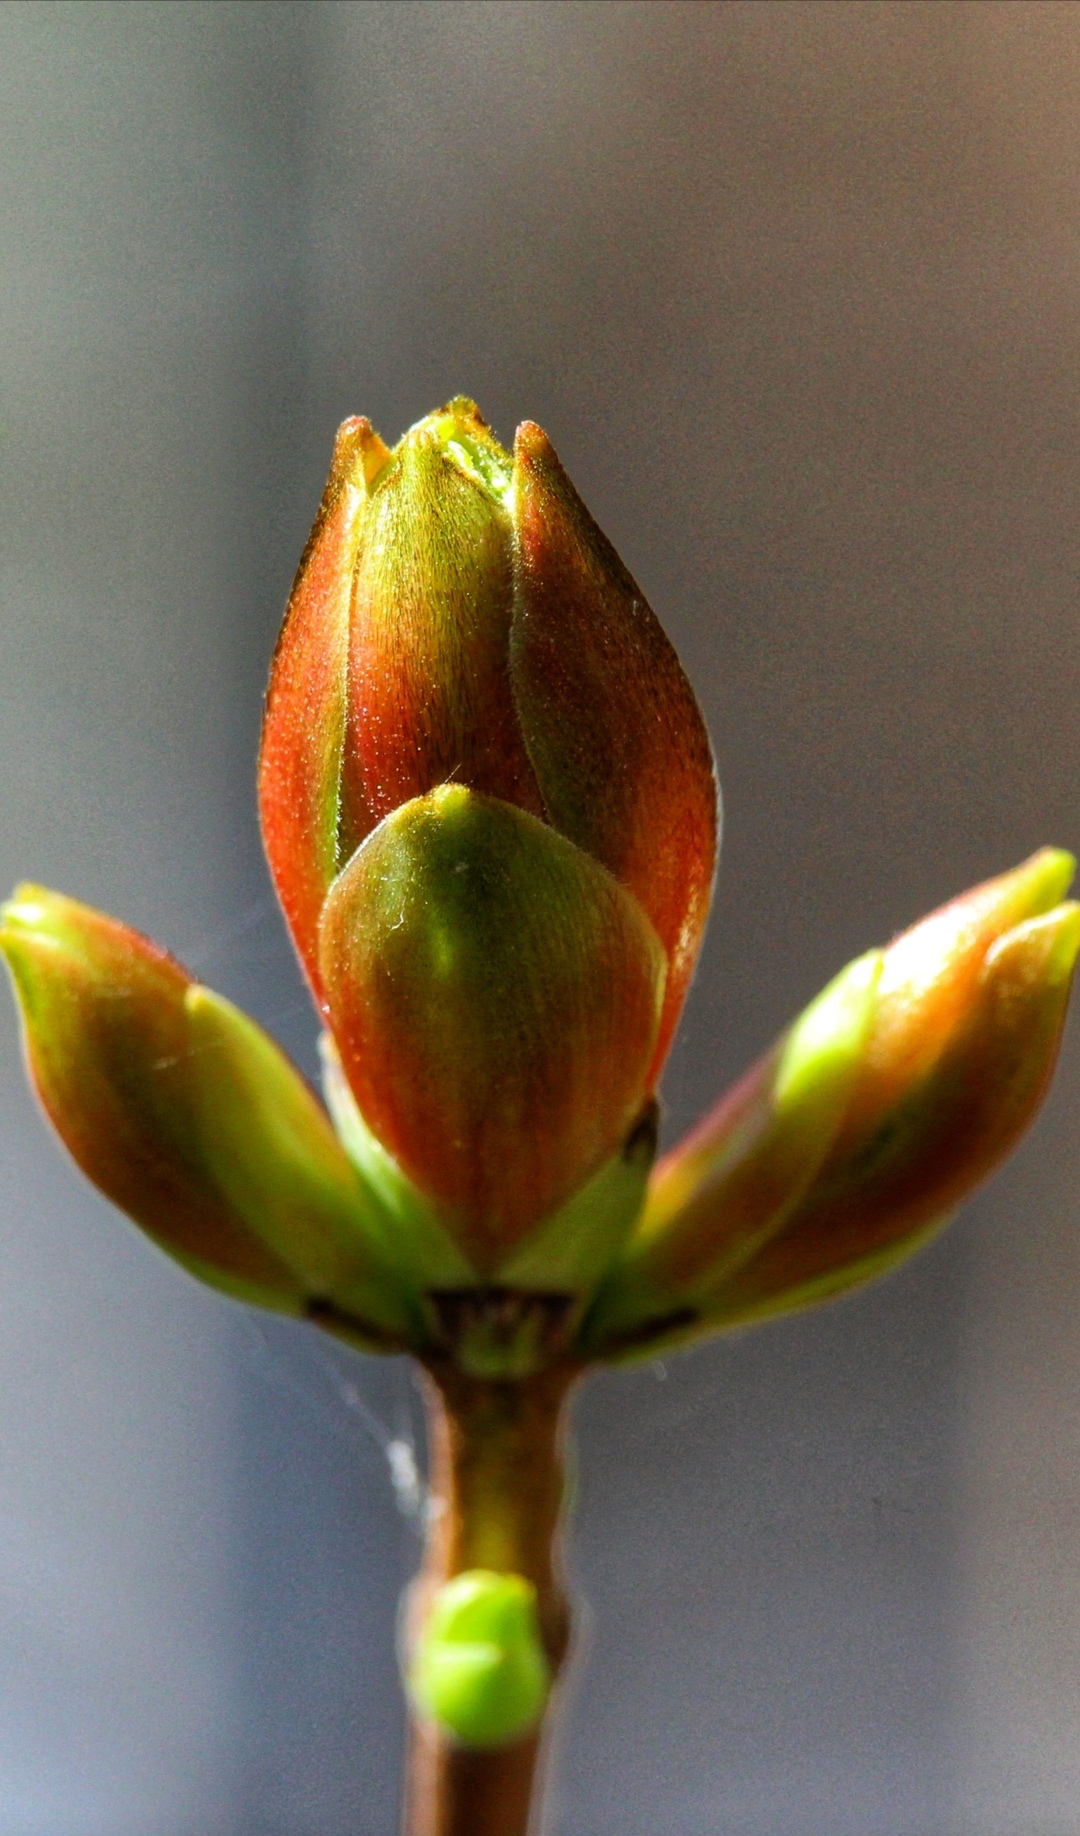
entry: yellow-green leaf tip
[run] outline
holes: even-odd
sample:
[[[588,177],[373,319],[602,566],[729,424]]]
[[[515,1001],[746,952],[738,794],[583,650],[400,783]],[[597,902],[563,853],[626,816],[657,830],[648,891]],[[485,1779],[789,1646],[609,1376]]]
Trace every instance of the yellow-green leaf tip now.
[[[31,883],[20,883],[9,899],[0,904],[0,924],[6,929],[18,929],[35,928],[48,916],[47,894]]]
[[[847,966],[804,1011],[792,1028],[782,1049],[774,1090],[774,1102],[780,1113],[801,1106],[811,1091],[824,1082],[830,1084],[860,1052],[867,1033],[883,962],[883,951],[874,949]]]
[[[1023,873],[1032,916],[1046,912],[1063,900],[1075,876],[1077,864],[1076,857],[1066,850],[1046,846],[1037,852],[1018,874]]]
[[[524,1737],[540,1720],[550,1689],[550,1670],[541,1640],[535,1587],[521,1575],[474,1569],[458,1575],[436,1592],[415,1653],[410,1678],[411,1693],[418,1710],[464,1748],[495,1749]]]

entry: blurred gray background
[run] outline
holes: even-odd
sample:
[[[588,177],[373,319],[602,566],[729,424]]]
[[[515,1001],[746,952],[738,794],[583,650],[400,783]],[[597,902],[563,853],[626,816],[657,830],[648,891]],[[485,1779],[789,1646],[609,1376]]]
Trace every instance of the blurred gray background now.
[[[674,636],[708,714],[729,816],[710,943],[666,1085],[671,1129],[685,1125],[845,959],[1046,840],[1080,844],[1080,7],[1050,4],[467,3],[0,6],[0,884],[38,877],[144,927],[260,1018],[310,1067],[315,1027],[271,901],[254,822],[253,761],[268,654],[341,417],[365,411],[389,439],[454,391],[473,393],[502,436],[536,417]],[[559,1778],[558,1836],[1080,1836],[1080,1057],[1073,1039],[1044,1117],[1016,1160],[939,1245],[876,1291],[648,1370],[596,1379],[580,1400],[574,1566],[592,1607]],[[392,1658],[395,1599],[417,1556],[416,1529],[397,1507],[384,1446],[417,1435],[418,1407],[404,1368],[348,1355],[206,1294],[149,1248],[61,1159],[24,1090],[10,1002],[0,1030],[0,1836],[393,1836],[402,1723]]]

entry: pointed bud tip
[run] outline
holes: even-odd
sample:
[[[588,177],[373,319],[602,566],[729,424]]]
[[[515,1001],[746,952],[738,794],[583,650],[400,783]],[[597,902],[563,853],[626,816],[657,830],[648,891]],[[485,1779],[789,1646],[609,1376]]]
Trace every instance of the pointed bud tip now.
[[[196,1021],[206,1018],[211,1019],[217,1014],[223,1004],[222,997],[215,996],[212,990],[200,983],[193,982],[184,990],[183,1003],[186,1012]]]
[[[475,401],[466,395],[460,394],[450,399],[438,413],[457,421],[472,424],[485,432],[489,432],[489,424],[480,411]]]
[[[509,509],[512,495],[512,459],[492,434],[488,424],[472,399],[458,395],[440,409],[423,418],[407,431],[395,451],[410,469],[427,470],[445,460],[504,509]]]
[[[536,423],[527,419],[519,425],[516,431],[514,447],[515,460],[525,466],[542,464],[554,456],[554,450],[544,430]]]
[[[490,427],[474,400],[464,395],[457,395],[435,410],[423,416],[406,430],[396,450],[432,441],[441,445],[463,434],[491,439]]]
[[[370,489],[390,458],[390,450],[366,417],[353,416],[346,419],[339,428],[336,436],[329,480],[332,485],[349,480]]]
[[[1080,948],[1080,903],[1070,901],[1022,922],[996,941],[987,952],[983,974],[999,981],[1020,982],[1027,986],[1037,984],[1046,989],[1058,989],[1072,978]]]
[[[0,904],[0,936],[7,930],[36,930],[47,925],[56,908],[61,896],[31,882],[22,882],[17,885],[10,899]]]
[[[117,952],[125,961],[133,954],[172,971],[178,970],[169,953],[110,917],[63,894],[31,882],[21,882],[8,900],[0,904],[0,951],[25,994],[29,984],[19,977],[35,977],[35,965],[42,966],[46,958],[66,957],[72,969],[78,962],[93,975],[98,951]]]
[[[1033,916],[1050,910],[1062,901],[1071,884],[1076,872],[1076,859],[1071,852],[1047,846],[1039,850],[1014,871],[1017,884],[1024,886],[1030,900],[1030,911]]]
[[[947,1011],[959,1012],[966,1002],[969,979],[980,975],[988,949],[1016,925],[1054,909],[1062,899],[1075,873],[1075,858],[1065,850],[1047,847],[1038,851],[1019,866],[965,891],[904,931],[888,946],[880,991],[883,1003],[882,1023],[888,1027],[895,1043],[900,1032],[908,1029],[923,996],[936,985],[939,1004],[936,1034],[922,1026],[921,1057],[932,1050]]]

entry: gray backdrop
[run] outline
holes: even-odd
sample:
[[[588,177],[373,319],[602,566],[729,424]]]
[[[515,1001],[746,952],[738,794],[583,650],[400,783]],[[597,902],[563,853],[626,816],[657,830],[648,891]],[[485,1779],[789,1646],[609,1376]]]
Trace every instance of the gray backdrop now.
[[[473,393],[505,439],[524,415],[540,420],[672,633],[706,707],[723,773],[729,818],[713,929],[666,1087],[671,1128],[683,1127],[845,959],[1044,841],[1079,844],[1080,9],[1044,4],[191,4],[19,4],[0,7],[0,883],[36,876],[146,928],[262,1019],[310,1067],[315,1028],[275,914],[257,842],[252,781],[261,692],[276,625],[341,417],[366,411],[388,439],[455,390]],[[877,1291],[633,1375],[599,1377],[580,1400],[574,1564],[592,1611],[562,1763],[557,1830],[573,1836],[1080,1836],[1080,1259],[1076,1188],[1080,1071],[1074,1044],[1034,1137],[947,1239]],[[9,1003],[0,1031],[0,1836],[392,1836],[402,1722],[391,1657],[395,1597],[416,1556],[416,1529],[396,1506],[384,1444],[410,1445],[418,1411],[403,1367],[358,1359],[205,1294],[143,1243],[62,1161],[24,1091]]]

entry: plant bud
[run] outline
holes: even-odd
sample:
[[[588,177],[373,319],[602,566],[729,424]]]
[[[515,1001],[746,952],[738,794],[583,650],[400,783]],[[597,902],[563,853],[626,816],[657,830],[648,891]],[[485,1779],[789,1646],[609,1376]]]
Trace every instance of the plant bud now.
[[[689,982],[707,915],[716,845],[716,790],[705,726],[676,656],[636,586],[589,516],[539,428],[523,425],[513,460],[493,438],[472,403],[460,399],[416,425],[390,454],[365,421],[347,422],[341,431],[324,502],[294,587],[270,682],[260,770],[260,803],[268,858],[300,954],[316,990],[323,994],[318,922],[332,883],[376,825],[401,807],[451,782],[535,816],[607,869],[639,903],[660,939],[667,961],[664,1007],[642,1089],[654,1083]]]
[[[550,1670],[541,1639],[535,1587],[521,1575],[478,1569],[463,1572],[439,1588],[429,1606],[410,1669],[409,1686],[418,1710],[464,1748],[493,1749],[524,1737],[540,1719],[550,1690]]]
[[[33,1081],[59,1133],[90,1178],[185,1266],[225,1291],[310,1318],[362,1346],[413,1350],[496,1382],[525,1377],[559,1360],[645,1356],[710,1331],[804,1304],[870,1276],[920,1243],[1008,1151],[1032,1118],[1053,1065],[1080,936],[1078,907],[1061,903],[1073,862],[1049,849],[846,968],[698,1128],[655,1169],[656,1085],[703,936],[716,853],[717,791],[703,720],[670,643],[535,424],[519,427],[513,457],[497,444],[473,404],[461,398],[415,425],[392,452],[363,418],[341,426],[322,504],[298,571],[269,681],[259,772],[260,816],[274,883],[323,1017],[326,1111],[267,1035],[136,932],[58,895],[24,887],[4,910],[0,939],[16,984]]]
[[[357,1342],[377,1348],[404,1344],[412,1324],[364,1225],[373,1203],[314,1096],[274,1042],[229,1003],[196,984],[161,948],[113,919],[43,888],[23,885],[3,908],[0,941],[20,1003],[30,1075],[49,1118],[84,1174],[190,1272],[228,1293],[289,1314],[335,1308]]]
[[[1080,940],[1080,906],[1058,903],[1072,876],[1074,861],[1061,851],[1044,850],[1015,871],[976,888],[913,927],[886,950],[872,979],[865,958],[836,983],[704,1124],[656,1168],[643,1219],[599,1297],[584,1331],[595,1355],[638,1354],[823,1298],[876,1274],[916,1248],[1010,1151],[1034,1117],[1054,1066]],[[815,1049],[800,1048],[794,1095],[786,1073],[792,1049],[814,1011]]]
[[[614,1153],[639,1114],[662,1005],[666,965],[663,951],[641,908],[610,874],[545,824],[506,803],[448,786],[403,806],[374,831],[330,890],[321,922],[319,968],[334,1037],[359,1109],[368,1125],[409,1176],[435,1200],[474,1265],[485,1272]]]

